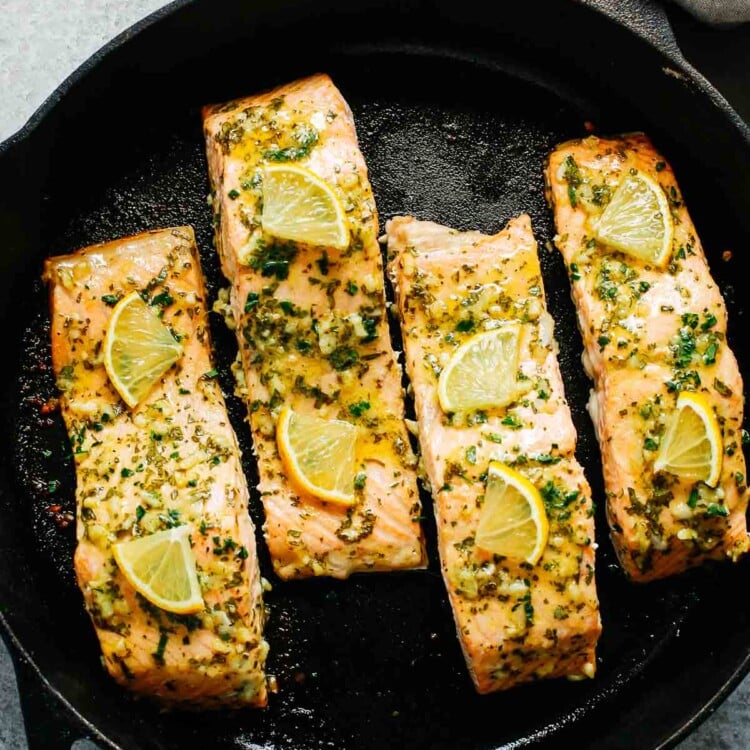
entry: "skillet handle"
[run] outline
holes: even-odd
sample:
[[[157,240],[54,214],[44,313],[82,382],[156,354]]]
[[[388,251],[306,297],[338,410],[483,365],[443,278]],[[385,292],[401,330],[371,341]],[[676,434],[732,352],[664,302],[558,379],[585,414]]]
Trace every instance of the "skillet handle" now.
[[[663,2],[656,2],[656,0],[577,0],[582,4],[592,7],[621,25],[630,29],[653,45],[672,59],[685,60],[677,42]]]
[[[33,667],[21,657],[16,657],[14,661],[27,738],[28,750],[69,750],[74,742],[85,737],[86,732],[81,729],[80,724],[72,714],[49,690],[41,681]]]

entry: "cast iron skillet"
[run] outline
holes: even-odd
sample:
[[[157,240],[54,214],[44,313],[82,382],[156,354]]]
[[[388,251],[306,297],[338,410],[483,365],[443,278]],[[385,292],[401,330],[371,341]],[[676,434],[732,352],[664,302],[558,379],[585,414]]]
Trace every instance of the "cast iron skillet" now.
[[[747,375],[749,344],[737,335],[747,306],[732,284],[750,233],[750,133],[724,101],[681,57],[661,11],[643,2],[500,2],[490,11],[484,1],[264,0],[180,0],[120,36],[63,84],[23,131],[0,147],[0,309],[4,330],[2,457],[0,461],[0,625],[16,661],[31,749],[65,747],[84,734],[112,748],[503,748],[576,746],[603,750],[667,748],[709,714],[750,667],[750,598],[744,595],[748,564],[707,568],[641,588],[627,583],[618,569],[606,534],[598,453],[583,406],[589,389],[578,360],[581,348],[561,260],[542,249],[554,233],[543,196],[542,167],[546,152],[558,141],[583,134],[588,121],[602,133],[642,129],[650,133],[674,165],[730,310],[730,340]],[[269,671],[278,677],[279,691],[265,711],[194,715],[166,714],[129,698],[112,683],[99,665],[98,648],[72,576],[73,527],[61,528],[73,506],[73,471],[59,414],[41,414],[40,405],[55,392],[49,363],[46,294],[38,279],[43,257],[146,229],[190,222],[195,226],[212,295],[222,282],[212,248],[199,105],[255,91],[318,70],[330,72],[353,108],[383,220],[398,212],[492,233],[521,211],[530,212],[539,243],[550,307],[557,323],[565,384],[580,435],[579,453],[599,502],[597,575],[604,626],[596,681],[537,684],[495,696],[475,696],[461,658],[437,565],[433,521],[426,521],[431,565],[427,572],[359,576],[345,582],[317,580],[283,584],[275,581],[261,541],[261,567],[275,587],[268,597]],[[214,320],[213,335],[223,388],[231,394],[229,365],[235,353],[233,338]],[[256,480],[242,407],[230,394],[230,412],[245,453],[248,478]],[[250,512],[260,528],[260,503],[255,495]],[[733,262],[720,260],[725,249],[735,249]]]

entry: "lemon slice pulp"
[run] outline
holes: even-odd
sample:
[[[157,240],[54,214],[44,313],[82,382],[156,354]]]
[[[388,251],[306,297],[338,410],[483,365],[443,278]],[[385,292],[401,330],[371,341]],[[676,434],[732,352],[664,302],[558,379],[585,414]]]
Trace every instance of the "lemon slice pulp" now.
[[[104,364],[111,382],[126,404],[132,408],[140,403],[169,368],[179,360],[182,354],[182,347],[153,311],[140,296],[138,292],[132,292],[116,304],[106,332],[104,343]]]
[[[184,614],[195,613],[205,608],[197,576],[195,559],[189,541],[189,527],[184,525],[113,545],[113,553],[118,566],[129,583],[150,602],[160,608],[173,613]]]
[[[355,449],[358,430],[356,426],[341,420],[330,420],[296,412],[289,407],[285,407],[280,414],[277,429],[277,444],[285,468],[289,476],[302,490],[319,499],[343,505],[352,505],[355,500],[354,488],[355,474]]]
[[[645,173],[638,171],[626,175],[620,182],[609,203],[596,224],[595,230],[597,239],[608,246],[660,267],[666,263],[671,254],[674,230],[669,204],[665,193],[661,186]]]
[[[456,350],[439,376],[438,393],[440,405],[444,412],[464,411],[506,406],[518,397],[518,385],[517,376],[519,353],[520,325],[511,324],[475,335]]]
[[[262,213],[261,220],[264,231],[275,237],[311,245],[335,249],[345,249],[349,243],[349,232],[346,214],[338,198],[330,186],[313,172],[301,166],[290,164],[269,164],[264,167],[262,187]]]
[[[722,466],[723,446],[721,432],[715,413],[708,399],[701,393],[681,392],[677,400],[676,409],[669,421],[654,466],[656,472],[666,471],[685,478],[703,482],[711,487],[715,487],[719,480]]]
[[[549,523],[540,493],[525,477],[515,470],[500,462],[492,461],[489,466],[484,501],[475,537],[476,546],[486,551],[517,561],[524,561],[533,565],[539,560],[546,546],[549,532]]]

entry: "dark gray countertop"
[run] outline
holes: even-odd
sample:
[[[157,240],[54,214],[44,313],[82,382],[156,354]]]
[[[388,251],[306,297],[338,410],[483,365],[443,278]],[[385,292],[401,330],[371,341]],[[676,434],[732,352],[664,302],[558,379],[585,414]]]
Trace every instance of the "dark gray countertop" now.
[[[67,0],[62,4],[54,0],[0,0],[0,87],[3,103],[0,113],[0,142],[19,128],[49,93],[78,65],[110,38],[150,12],[165,4],[163,0]],[[680,44],[687,57],[726,95],[743,117],[750,120],[750,27],[718,31],[702,27],[683,13],[673,12],[672,17]],[[678,750],[739,750],[750,747],[750,677],[748,677],[713,715],[690,737],[678,746]],[[4,646],[0,640],[0,750],[27,750],[12,662]],[[76,742],[76,750],[91,750],[94,746],[87,742]]]

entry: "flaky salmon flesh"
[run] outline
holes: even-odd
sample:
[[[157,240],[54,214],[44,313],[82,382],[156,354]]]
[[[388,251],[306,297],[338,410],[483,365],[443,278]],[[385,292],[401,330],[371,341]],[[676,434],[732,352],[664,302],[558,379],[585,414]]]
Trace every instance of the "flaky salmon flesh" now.
[[[328,76],[318,75],[261,94],[204,109],[204,125],[218,250],[224,274],[231,283],[225,314],[238,339],[240,391],[246,401],[260,477],[259,488],[266,516],[264,531],[276,573],[283,579],[320,576],[343,578],[355,572],[425,567],[414,457],[405,427],[401,372],[389,339],[376,208],[350,110]],[[276,425],[283,407],[322,418],[346,421],[357,427],[355,504],[349,508],[322,501],[292,483],[276,445]],[[344,250],[281,241],[265,234],[261,226],[263,165],[290,163],[311,171],[333,190],[345,209],[351,241]]]
[[[742,452],[743,384],[737,363],[726,339],[727,312],[720,290],[711,276],[703,250],[671,168],[644,134],[608,139],[592,136],[560,145],[551,153],[546,174],[549,198],[554,210],[557,234],[555,242],[567,265],[585,348],[584,367],[594,382],[589,407],[601,450],[612,540],[624,570],[634,581],[646,581],[676,574],[709,558],[735,560],[749,548],[746,521],[747,493],[744,456]],[[595,239],[594,225],[623,176],[638,170],[655,180],[667,197],[675,231],[671,251],[664,269],[608,248]],[[659,444],[682,391],[700,393],[715,413],[721,430],[722,470],[716,487],[653,469]]]
[[[44,273],[50,287],[52,358],[76,469],[77,533],[75,573],[100,643],[104,665],[117,682],[136,693],[156,698],[165,705],[195,708],[262,706],[266,704],[264,613],[253,526],[248,513],[248,488],[241,468],[240,452],[212,366],[204,284],[192,228],[184,227],[145,233],[47,260]],[[182,357],[160,380],[141,404],[129,410],[110,382],[102,360],[104,337],[117,300],[137,290],[184,346]],[[205,609],[193,615],[175,615],[159,609],[136,592],[117,567],[111,546],[182,524],[188,525]]]
[[[556,356],[553,323],[547,311],[536,245],[528,215],[510,221],[506,229],[494,236],[460,231],[408,217],[394,218],[387,226],[389,272],[395,287],[409,379],[413,389],[424,468],[432,489],[442,570],[465,659],[478,691],[484,694],[541,678],[595,676],[595,647],[601,630],[594,574],[595,555],[593,509],[589,484],[574,456],[576,434],[566,402]],[[518,383],[522,394],[507,407],[448,414],[442,411],[438,395],[439,374],[457,348],[477,333],[512,323],[521,324]],[[538,564],[519,563],[480,549],[474,542],[484,500],[486,472],[493,459],[512,466],[540,490],[549,522],[549,540]]]

